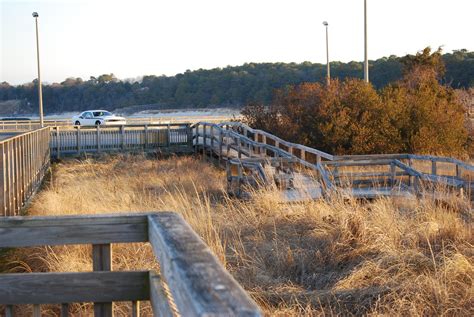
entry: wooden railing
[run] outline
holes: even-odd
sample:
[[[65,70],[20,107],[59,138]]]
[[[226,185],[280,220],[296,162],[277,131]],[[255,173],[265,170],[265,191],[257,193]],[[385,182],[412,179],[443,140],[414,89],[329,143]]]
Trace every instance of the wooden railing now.
[[[132,125],[137,124],[141,125],[160,124],[193,123],[203,121],[217,123],[230,120],[232,116],[181,116],[177,115],[175,116],[151,117],[134,117],[126,118],[127,125]],[[27,131],[40,128],[40,122],[37,120],[22,120],[18,121],[8,120],[0,120],[0,130],[15,131]],[[69,127],[74,126],[72,119],[56,119],[54,120],[44,120],[44,126],[54,127],[58,126],[63,127]]]
[[[403,154],[359,155],[336,156],[305,146],[285,141],[267,132],[251,128],[240,122],[226,122],[218,124],[200,122],[194,125],[195,145],[211,153],[222,153],[221,147],[230,148],[238,152],[238,157],[271,157],[294,158],[300,164],[316,171],[318,178],[325,192],[330,191],[344,182],[350,186],[363,184],[386,185],[388,189],[402,186],[403,190],[407,190],[419,193],[423,185],[440,185],[460,190],[471,195],[472,184],[474,176],[474,166],[453,158],[423,155]]]
[[[52,156],[58,158],[64,155],[79,155],[85,153],[121,151],[156,151],[159,149],[176,152],[192,152],[192,131],[188,123],[182,124],[160,124],[138,125],[83,127],[78,126],[64,127],[55,127],[51,128],[51,146]]]
[[[6,316],[13,316],[15,305],[33,304],[33,317],[41,316],[41,304],[57,304],[62,316],[67,316],[70,303],[95,302],[94,309],[95,316],[113,316],[113,301],[132,301],[132,316],[139,316],[139,301],[150,300],[154,316],[173,316],[177,313],[182,316],[260,316],[261,312],[256,304],[252,301],[241,287],[222,266],[206,245],[179,214],[168,212],[159,213],[53,217],[10,217],[0,219],[0,231],[2,235],[0,242],[0,248],[25,247],[51,245],[93,244],[92,252],[93,272],[55,273],[26,273],[0,274],[0,304],[5,305]],[[112,271],[112,243],[150,242],[160,266],[160,272],[146,271]],[[175,310],[163,288],[163,281],[168,285],[172,299],[176,306]]]
[[[17,215],[21,209],[38,188],[50,164],[50,135],[49,128],[44,128],[12,137],[0,142],[0,216],[10,216]]]

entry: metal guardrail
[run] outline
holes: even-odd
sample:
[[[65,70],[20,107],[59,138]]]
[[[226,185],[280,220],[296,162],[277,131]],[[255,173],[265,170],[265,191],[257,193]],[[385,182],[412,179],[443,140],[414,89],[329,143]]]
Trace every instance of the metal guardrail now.
[[[17,215],[28,200],[35,192],[38,188],[50,164],[50,135],[49,128],[41,129],[11,137],[0,142],[0,216],[10,216]]]
[[[211,251],[179,214],[171,212],[157,212],[159,213],[73,216],[53,217],[8,217],[0,219],[0,231],[2,235],[0,242],[0,248],[23,247],[50,245],[92,244],[92,256],[93,272],[53,273],[28,273],[0,274],[0,304],[5,305],[6,316],[13,316],[13,305],[33,304],[33,317],[41,316],[41,304],[60,304],[61,316],[68,316],[69,304],[80,302],[94,302],[94,315],[98,317],[113,316],[113,301],[132,301],[133,316],[139,316],[139,301],[150,300],[154,316],[251,316],[261,316],[260,309],[218,261]],[[112,271],[112,243],[134,243],[149,241],[160,266],[160,272],[148,271]],[[163,288],[164,281],[170,289],[172,299],[176,306],[175,310]]]

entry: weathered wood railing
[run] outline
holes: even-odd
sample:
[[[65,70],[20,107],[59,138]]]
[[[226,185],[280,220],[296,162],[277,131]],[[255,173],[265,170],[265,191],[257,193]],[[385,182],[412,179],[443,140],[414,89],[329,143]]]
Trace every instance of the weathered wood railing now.
[[[183,316],[261,316],[259,308],[248,296],[242,288],[222,266],[206,245],[183,219],[180,215],[170,212],[157,212],[159,213],[52,217],[9,217],[0,219],[0,248],[25,247],[51,245],[92,244],[93,272],[55,273],[26,273],[0,274],[0,304],[5,305],[6,316],[13,316],[15,305],[33,304],[33,316],[38,317],[41,313],[41,304],[57,304],[62,317],[68,315],[68,303],[95,302],[94,309],[95,316],[113,316],[113,301],[132,301],[132,316],[139,316],[139,301],[150,300],[154,316],[174,316],[175,312],[170,304],[170,299],[163,290],[162,281],[167,284],[179,314]],[[112,271],[112,243],[150,242],[160,266],[160,272],[146,271]]]
[[[187,152],[192,151],[192,131],[189,123],[182,124],[161,124],[139,125],[113,126],[82,127],[78,126],[72,127],[55,127],[51,128],[51,145],[52,156],[59,158],[63,155],[79,155],[84,153],[120,151],[155,151],[159,149],[177,152]]]
[[[167,115],[169,116],[155,117],[130,117],[126,118],[127,125],[164,124],[187,123],[193,123],[201,121],[212,122],[217,123],[231,119],[233,118],[229,115],[215,116],[199,116]],[[15,131],[27,131],[40,128],[40,122],[37,120],[21,120],[17,121],[11,120],[0,120],[0,130]],[[47,120],[44,120],[44,126],[54,127],[58,126],[65,127],[69,127],[74,126],[72,120],[73,119],[51,119]]]
[[[325,191],[333,189],[335,185],[341,185],[343,179],[352,186],[365,183],[374,185],[381,182],[393,189],[397,185],[405,190],[417,192],[421,189],[420,184],[442,185],[451,188],[460,189],[470,195],[474,173],[474,166],[453,158],[423,155],[402,154],[358,155],[336,156],[305,146],[285,141],[267,132],[251,128],[240,122],[227,122],[216,125],[200,122],[194,126],[195,130],[194,134],[200,142],[194,141],[197,145],[205,148],[211,152],[216,152],[216,146],[221,147],[222,131],[233,131],[231,141],[231,147],[238,151],[240,159],[242,153],[249,157],[253,157],[256,149],[269,147],[280,157],[289,157],[296,158],[299,164],[317,171],[321,183]],[[239,144],[245,144],[244,151]],[[387,166],[388,170],[381,169],[382,166]],[[267,154],[265,150],[258,153]],[[218,138],[214,137],[217,130]]]
[[[50,138],[49,128],[45,128],[29,132],[9,138],[0,142],[0,216],[10,216],[17,215],[22,207],[38,188],[50,164],[50,150],[49,146]]]
[[[198,122],[192,126],[193,130],[193,137],[195,146],[211,153],[215,153],[221,159],[230,155],[230,151],[235,151],[235,156],[239,158],[246,157],[269,157],[278,158],[276,157],[289,158],[293,156],[285,151],[275,146],[268,144],[263,144],[240,134],[240,133],[217,124],[205,122]]]

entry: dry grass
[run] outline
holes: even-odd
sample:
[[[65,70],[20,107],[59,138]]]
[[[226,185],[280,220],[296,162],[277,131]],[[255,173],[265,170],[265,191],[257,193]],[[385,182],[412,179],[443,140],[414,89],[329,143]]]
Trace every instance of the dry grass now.
[[[319,201],[291,204],[278,203],[271,191],[256,195],[253,201],[241,201],[229,198],[225,193],[225,176],[223,172],[192,158],[176,158],[158,161],[138,156],[118,156],[100,160],[66,161],[54,167],[53,178],[44,190],[39,193],[28,211],[30,215],[53,215],[168,210],[181,213],[233,275],[257,301],[267,314],[284,316],[295,315],[461,315],[474,316],[473,300],[474,256],[472,225],[472,213],[465,203],[439,205],[429,200],[405,202],[382,199],[369,203],[363,203],[334,196],[330,202]],[[91,271],[90,249],[82,246],[24,249],[8,254],[8,263],[3,270],[16,271]],[[147,244],[114,245],[114,270],[158,267]],[[117,315],[128,315],[128,305],[117,305]],[[74,306],[76,314],[86,314],[91,306]],[[144,307],[142,313],[150,314],[149,307]]]

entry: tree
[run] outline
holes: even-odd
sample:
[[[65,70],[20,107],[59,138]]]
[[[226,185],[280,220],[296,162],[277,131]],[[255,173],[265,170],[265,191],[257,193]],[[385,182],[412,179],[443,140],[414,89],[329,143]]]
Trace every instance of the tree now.
[[[445,70],[440,49],[432,53],[430,49],[426,48],[414,56],[409,55],[401,59],[405,66],[402,79],[377,92],[373,86],[358,79],[332,80],[330,87],[319,83],[306,83],[278,90],[272,106],[266,108],[261,105],[250,105],[243,110],[245,120],[257,128],[263,128],[287,140],[303,144],[336,154],[402,153],[401,152],[462,156],[466,154],[468,139],[465,121],[465,110],[458,94],[450,87],[440,82]]]

